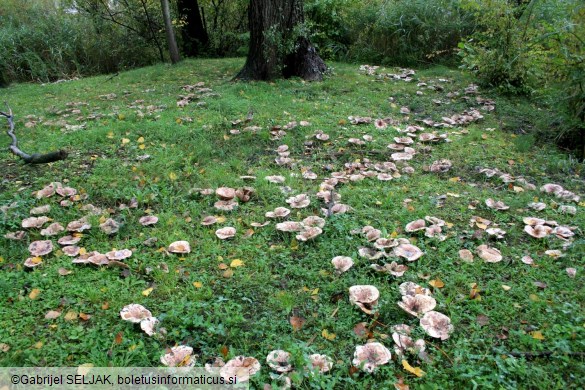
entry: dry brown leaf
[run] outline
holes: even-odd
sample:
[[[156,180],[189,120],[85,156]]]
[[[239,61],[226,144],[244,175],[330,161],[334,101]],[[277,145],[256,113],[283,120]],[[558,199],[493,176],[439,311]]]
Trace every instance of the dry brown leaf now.
[[[40,289],[36,288],[30,291],[29,298],[33,300],[35,300],[40,295],[41,291]]]
[[[296,316],[291,316],[289,320],[292,327],[294,331],[298,331],[299,330],[302,328],[306,321],[304,318]]]

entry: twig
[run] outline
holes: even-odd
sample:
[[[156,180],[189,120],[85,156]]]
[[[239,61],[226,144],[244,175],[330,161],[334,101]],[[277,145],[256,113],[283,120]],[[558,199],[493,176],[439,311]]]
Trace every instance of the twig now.
[[[25,163],[30,164],[48,163],[65,159],[67,156],[67,152],[63,150],[52,152],[45,154],[36,154],[30,155],[21,150],[18,146],[18,141],[16,136],[14,133],[14,118],[12,110],[6,102],[7,113],[0,111],[0,116],[4,116],[7,120],[9,125],[9,130],[7,130],[7,134],[12,140],[9,149],[13,154],[23,159]]]
[[[432,343],[428,343],[438,350],[448,359],[452,366],[454,366],[454,363],[450,357],[438,346]]]

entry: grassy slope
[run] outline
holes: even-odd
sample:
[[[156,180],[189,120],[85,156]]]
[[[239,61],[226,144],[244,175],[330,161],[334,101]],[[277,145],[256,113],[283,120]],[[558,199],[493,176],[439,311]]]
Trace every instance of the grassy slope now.
[[[165,348],[181,342],[192,346],[203,362],[221,354],[255,356],[264,364],[266,353],[279,348],[292,352],[298,365],[308,353],[326,353],[336,362],[333,372],[304,387],[390,387],[400,375],[413,387],[556,387],[584,385],[583,357],[564,355],[562,351],[585,352],[583,265],[584,246],[581,229],[565,257],[555,260],[542,253],[562,246],[557,238],[532,239],[523,232],[522,217],[533,215],[574,226],[585,227],[585,214],[581,205],[576,216],[562,215],[553,209],[555,198],[533,190],[515,194],[495,178],[489,179],[473,170],[478,165],[524,176],[538,186],[553,181],[583,195],[583,168],[551,149],[535,147],[530,135],[522,135],[519,127],[541,113],[529,103],[492,96],[497,102],[495,113],[485,114],[485,120],[467,127],[469,135],[452,135],[452,143],[436,144],[429,153],[419,153],[411,163],[417,172],[386,183],[372,179],[340,186],[341,199],[356,211],[329,219],[320,238],[297,246],[292,235],[276,231],[273,224],[244,239],[250,222],[264,220],[264,212],[287,204],[278,186],[263,179],[268,174],[283,174],[294,193],[313,194],[310,208],[291,212],[292,220],[319,213],[320,203],[314,196],[320,181],[307,181],[274,164],[276,146],[286,143],[301,166],[311,166],[321,179],[327,176],[324,164],[341,171],[343,163],[365,158],[364,151],[384,149],[398,133],[393,129],[376,130],[373,125],[353,126],[343,121],[350,115],[396,118],[404,125],[429,116],[436,120],[475,105],[460,98],[447,99],[445,93],[464,89],[472,80],[457,71],[441,68],[417,72],[417,81],[444,85],[445,91],[416,96],[416,82],[382,81],[358,73],[356,65],[335,64],[335,73],[322,83],[307,84],[297,80],[246,84],[229,82],[242,60],[188,60],[173,68],[162,65],[123,73],[108,82],[106,76],[48,85],[17,85],[0,91],[0,100],[7,100],[19,119],[16,123],[22,149],[31,153],[65,147],[72,153],[66,161],[44,166],[24,166],[8,153],[0,154],[0,206],[16,202],[16,207],[0,215],[0,231],[16,231],[31,207],[51,203],[50,217],[64,224],[86,214],[77,207],[60,208],[55,198],[36,200],[30,193],[55,180],[85,191],[90,197],[86,202],[109,210],[124,227],[110,239],[97,228],[100,216],[91,217],[94,228],[83,237],[82,247],[103,252],[116,248],[132,248],[130,277],[121,277],[119,269],[72,266],[70,257],[53,253],[33,272],[23,270],[29,242],[42,238],[36,230],[20,243],[0,238],[0,342],[10,345],[9,352],[0,352],[0,365],[61,365],[156,366]],[[416,326],[415,336],[425,337],[432,362],[409,361],[428,374],[416,379],[395,360],[372,375],[349,376],[348,369],[356,346],[365,343],[352,332],[356,323],[372,320],[347,301],[347,288],[356,284],[375,284],[381,292],[378,322],[373,336],[392,349],[391,325],[405,323]],[[375,273],[356,251],[367,241],[349,232],[367,224],[402,237],[411,237],[426,254],[400,278]],[[411,280],[428,287],[428,277],[444,281],[446,287],[434,290],[438,310],[450,316],[456,331],[444,342],[425,336],[415,319],[395,305],[400,299],[398,284]],[[205,215],[214,215],[213,198],[189,195],[192,187],[245,186],[239,175],[255,174],[257,197],[230,214],[222,225],[237,227],[238,235],[231,241],[218,241],[213,230],[198,224]],[[166,338],[148,338],[138,327],[120,320],[118,311],[132,302],[146,305],[168,331]],[[407,222],[430,214],[453,224],[444,243],[420,234],[401,233]],[[181,86],[203,81],[221,96],[205,99],[208,106],[176,108]],[[81,130],[64,131],[58,126],[23,127],[26,114],[76,124],[77,115],[103,114]],[[457,251],[489,242],[505,255],[501,263],[462,262]],[[474,214],[497,222],[509,233],[500,241],[470,237],[474,231],[467,223]],[[266,128],[260,133],[227,136],[231,120],[244,119],[249,108],[255,112],[253,124]],[[282,141],[271,141],[266,127],[293,121],[309,120],[312,126],[294,128]],[[92,314],[89,321],[44,320],[49,309]],[[158,249],[180,239],[191,241],[193,252],[183,257],[168,255]],[[357,264],[341,277],[332,273],[331,258],[338,255],[352,256]],[[306,153],[302,144],[316,129],[323,129],[333,140]],[[427,173],[421,168],[442,157],[453,161],[453,170],[441,175]],[[555,351],[554,355],[529,361],[504,355],[512,351]],[[130,105],[138,99],[163,109],[140,117]],[[239,258],[246,263],[225,279],[218,265]],[[370,133],[375,142],[364,147],[350,147],[346,139]],[[494,212],[482,203],[489,197],[505,201],[512,209]],[[137,223],[147,208],[161,220],[151,229]],[[301,330],[293,333],[288,318],[293,314],[307,319]],[[543,212],[527,211],[525,206],[537,198],[549,205]],[[62,113],[68,102],[85,102],[80,114]],[[480,287],[481,301],[468,299],[472,282]],[[460,197],[448,196],[444,207],[436,208],[435,197],[450,192]],[[116,210],[117,205],[138,199],[138,209]],[[401,105],[409,106],[413,113],[408,123],[398,111]],[[524,254],[532,255],[538,266],[532,267],[519,261]],[[270,382],[267,367],[253,384]],[[141,244],[148,237],[159,238],[154,248]],[[565,267],[577,267],[577,278],[568,278]],[[337,336],[331,341],[321,336],[323,329]],[[152,158],[141,163],[135,158],[147,152]],[[171,271],[165,274],[157,266],[166,261]],[[62,266],[74,272],[64,277],[57,272]],[[477,316],[486,315],[490,323],[480,326]],[[372,160],[387,161],[390,155],[372,155]],[[534,339],[530,331],[541,331],[545,340]],[[98,97],[111,92],[118,96],[111,101]],[[41,289],[38,299],[29,299],[32,289]],[[480,202],[475,211],[467,207],[472,199]],[[405,198],[413,199],[410,210],[402,205]],[[546,282],[547,289],[536,288],[534,281]],[[430,99],[450,102],[436,107]],[[155,289],[146,297],[141,292],[151,286]],[[138,137],[144,137],[144,150],[139,148]]]

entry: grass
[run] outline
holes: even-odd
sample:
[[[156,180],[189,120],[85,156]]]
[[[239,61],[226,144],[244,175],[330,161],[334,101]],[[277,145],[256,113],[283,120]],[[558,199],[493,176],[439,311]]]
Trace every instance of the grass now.
[[[451,143],[437,143],[410,161],[415,172],[387,182],[373,178],[337,186],[342,202],[354,208],[353,212],[328,218],[323,234],[311,242],[296,242],[293,234],[276,231],[273,225],[254,229],[249,223],[265,221],[264,212],[287,204],[279,186],[263,180],[266,175],[283,175],[293,194],[309,193],[312,205],[291,213],[291,221],[319,213],[324,204],[315,197],[320,181],[350,161],[390,161],[386,147],[398,134],[392,126],[380,131],[372,125],[350,125],[347,116],[392,117],[401,129],[419,119],[447,117],[478,105],[462,93],[472,79],[457,70],[439,68],[417,71],[414,83],[381,79],[359,73],[356,65],[333,64],[334,72],[321,83],[306,83],[295,79],[264,83],[231,83],[243,59],[185,61],[174,67],[162,65],[126,72],[110,80],[105,76],[45,85],[17,85],[0,90],[0,98],[13,108],[21,148],[29,153],[67,148],[70,158],[50,165],[26,166],[6,151],[0,155],[0,206],[13,206],[0,213],[0,324],[0,366],[74,366],[89,363],[99,366],[157,366],[166,348],[183,343],[194,348],[200,365],[216,357],[255,356],[264,369],[251,380],[254,387],[280,382],[272,376],[264,358],[274,348],[291,351],[297,370],[292,380],[299,388],[390,388],[401,378],[413,388],[577,388],[585,386],[585,328],[583,274],[585,212],[579,202],[576,216],[558,213],[558,205],[571,203],[537,191],[541,185],[553,181],[578,194],[585,194],[584,166],[551,148],[536,146],[531,135],[515,130],[521,114],[536,127],[547,113],[536,109],[533,102],[512,100],[480,91],[483,97],[496,100],[496,110],[466,127],[468,134],[450,134]],[[30,271],[23,267],[30,242],[44,238],[33,228],[22,242],[5,239],[3,233],[16,231],[33,206],[52,204],[48,216],[64,225],[87,214],[81,207],[89,202],[103,211],[89,218],[93,228],[84,233],[80,246],[105,253],[113,248],[131,248],[135,254],[126,261],[131,272],[73,264],[60,250],[45,256],[41,265]],[[401,278],[375,272],[357,252],[368,241],[351,231],[370,224],[388,235],[408,238],[426,253]],[[446,285],[433,289],[438,311],[450,316],[455,329],[448,341],[427,337],[415,318],[398,307],[400,282],[413,281],[425,287],[438,278]],[[356,346],[367,342],[352,331],[359,322],[366,322],[374,338],[392,350],[394,360],[370,375],[349,370]],[[405,371],[394,355],[391,326],[403,323],[413,326],[414,336],[427,341],[428,362],[408,354],[407,361],[427,373],[419,378]],[[525,216],[536,216],[578,228],[572,243],[557,260],[543,253],[549,249],[561,249],[563,242],[553,236],[535,240],[523,232]],[[193,188],[241,187],[253,185],[256,195],[233,212],[217,212],[212,206],[217,198],[200,196]],[[151,338],[118,316],[120,309],[131,302],[145,305],[167,331]],[[375,319],[348,302],[348,287],[363,284],[376,285],[381,295]],[[60,207],[56,198],[36,199],[33,192],[56,180],[89,196],[70,207]],[[403,231],[406,223],[430,215],[450,222],[445,241]],[[218,95],[204,98],[205,106],[176,107],[182,86],[202,81]],[[475,248],[483,243],[500,249],[505,259],[499,263],[463,262],[457,251]],[[478,173],[476,167],[496,168],[516,176],[523,176],[538,189],[517,192],[497,179]],[[332,372],[311,379],[301,373],[308,354],[325,353],[335,361]],[[492,220],[508,233],[497,242],[468,223],[474,214]],[[250,109],[255,113],[251,124],[264,127],[257,133],[230,134],[232,120],[245,119]],[[298,164],[293,169],[276,166],[274,148],[286,143]],[[303,119],[312,125],[290,129],[282,140],[271,140],[268,128]],[[330,261],[337,255],[352,256],[356,265],[343,275],[336,275]],[[189,240],[193,252],[187,255],[170,255],[163,249],[176,240]],[[452,161],[452,170],[442,174],[428,173],[422,168],[443,157]],[[109,237],[96,226],[108,216],[122,223],[119,233]],[[213,232],[220,226],[234,226],[238,232],[234,240],[220,241]],[[330,142],[304,145],[318,128],[331,136]],[[226,222],[206,228],[199,223],[206,215],[225,215]],[[491,197],[512,206],[506,211],[489,210],[483,201]],[[443,86],[443,90],[416,95],[418,81]],[[375,140],[363,146],[348,145],[347,138],[371,134]],[[147,212],[160,217],[154,227],[142,227],[137,220]],[[236,258],[245,262],[226,278],[220,263],[230,264]],[[311,167],[320,180],[303,180],[300,168]],[[293,331],[289,319],[292,315],[306,319],[301,329]],[[539,200],[548,204],[544,211],[527,210],[528,203]],[[44,319],[49,309],[63,312],[59,319]],[[519,261],[524,254],[534,257],[534,267]],[[469,299],[473,282],[482,298]],[[408,119],[398,111],[405,105],[413,111]],[[240,179],[241,174],[259,177],[252,183]],[[567,276],[566,267],[577,268],[576,278]],[[138,207],[119,209],[134,198]],[[71,269],[71,275],[59,276],[59,268]],[[154,246],[143,245],[145,239],[156,237]],[[76,317],[80,313],[92,315],[87,321]],[[545,289],[535,286],[535,281],[547,283]],[[439,129],[451,133],[461,128]]]

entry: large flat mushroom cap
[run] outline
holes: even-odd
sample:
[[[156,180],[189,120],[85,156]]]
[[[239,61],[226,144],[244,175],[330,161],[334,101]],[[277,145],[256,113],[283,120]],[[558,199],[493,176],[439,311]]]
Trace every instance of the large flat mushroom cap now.
[[[236,195],[236,191],[234,188],[226,187],[218,187],[215,192],[218,197],[222,200],[229,200],[233,199]]]
[[[309,370],[318,369],[319,373],[324,373],[330,371],[333,365],[333,361],[329,356],[320,354],[313,354],[309,356],[311,367],[310,365]]]
[[[261,366],[258,360],[252,357],[237,356],[226,363],[220,370],[220,374],[223,378],[227,380],[235,376],[238,380],[238,382],[243,382],[249,380],[249,378],[260,370]]]
[[[38,240],[40,241],[35,241],[30,244],[29,247],[29,252],[30,252],[32,256],[42,256],[52,252],[53,248],[52,242],[49,240]]]
[[[391,360],[391,353],[384,345],[378,342],[373,342],[360,346],[356,346],[352,363],[356,367],[362,367],[363,370],[370,373],[374,371],[378,366],[386,364]]]
[[[223,240],[228,239],[234,237],[236,233],[236,229],[233,227],[223,227],[225,228],[217,229],[215,233],[217,237]]]
[[[195,363],[194,359],[192,360],[191,356],[193,352],[193,348],[184,345],[180,345],[175,347],[172,347],[170,353],[161,356],[160,360],[163,365],[170,367],[175,367],[180,365],[188,367],[193,366]]]
[[[425,313],[432,310],[436,307],[436,300],[432,297],[427,295],[421,294],[417,294],[413,296],[411,295],[402,295],[402,301],[397,303],[399,307],[400,307],[408,313],[412,315],[417,316]]]
[[[171,243],[169,246],[168,251],[172,253],[190,253],[191,249],[190,248],[189,242],[185,241],[178,241]]]
[[[426,226],[426,222],[422,219],[418,219],[407,224],[405,228],[406,233],[407,232],[413,232],[421,230],[424,230]]]
[[[454,330],[454,328],[449,317],[441,313],[434,311],[428,311],[420,320],[420,324],[428,335],[435,338],[440,338],[441,340],[445,340],[449,338],[450,333]]]
[[[290,353],[283,350],[272,350],[267,356],[266,360],[269,366],[275,371],[280,373],[284,373],[292,371],[293,367],[290,361],[291,357]]]
[[[276,229],[280,231],[289,232],[297,232],[302,230],[303,228],[303,224],[299,222],[289,221],[288,222],[284,222],[276,224]]]
[[[336,270],[340,273],[346,272],[348,270],[354,265],[353,261],[351,257],[343,256],[335,256],[331,261]]]
[[[139,323],[143,320],[147,318],[152,317],[152,313],[143,306],[138,304],[129,304],[120,311],[120,315],[123,320],[132,322],[133,323]]]
[[[477,252],[479,256],[487,262],[489,262],[493,263],[501,261],[503,258],[500,251],[498,249],[489,247],[486,245],[481,245],[477,247]]]
[[[406,259],[409,261],[414,261],[421,257],[423,253],[417,246],[410,244],[403,243],[405,244],[401,244],[393,249],[395,255]]]

